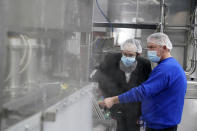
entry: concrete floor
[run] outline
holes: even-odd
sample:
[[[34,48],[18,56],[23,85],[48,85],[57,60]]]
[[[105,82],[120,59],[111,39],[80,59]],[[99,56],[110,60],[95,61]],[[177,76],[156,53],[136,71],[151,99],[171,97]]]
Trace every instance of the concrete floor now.
[[[180,125],[178,127],[178,131],[197,131],[197,99],[185,99],[184,109],[183,112],[182,121]]]
[[[197,131],[197,99],[185,99],[185,101],[183,113],[182,120],[180,124],[178,126],[178,130],[176,131]],[[140,129],[140,131],[145,131],[144,129]]]

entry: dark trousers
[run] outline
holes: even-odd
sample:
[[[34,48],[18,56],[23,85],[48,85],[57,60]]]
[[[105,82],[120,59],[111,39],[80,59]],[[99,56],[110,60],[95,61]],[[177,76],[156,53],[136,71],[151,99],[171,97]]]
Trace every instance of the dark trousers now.
[[[137,120],[134,116],[134,119],[133,117],[125,116],[120,116],[122,115],[118,116],[116,115],[115,119],[117,120],[117,130],[115,131],[140,131],[140,127],[141,126],[137,125]]]
[[[133,123],[130,121],[132,123],[127,122],[129,121],[123,118],[121,119],[119,118],[115,120],[117,120],[117,130],[115,131],[140,131],[140,129],[139,125],[135,124],[137,122]]]
[[[170,127],[170,128],[155,130],[157,129],[146,128],[146,131],[177,131],[177,126],[173,126],[175,127]]]
[[[140,112],[139,105],[139,104],[134,103],[136,104],[122,104],[119,109],[119,106],[118,108],[119,103],[118,105],[114,106],[111,108],[111,112],[112,118],[116,119],[117,121],[117,130],[115,131],[140,131],[140,127],[137,123],[137,121],[139,117],[140,116],[138,112]]]

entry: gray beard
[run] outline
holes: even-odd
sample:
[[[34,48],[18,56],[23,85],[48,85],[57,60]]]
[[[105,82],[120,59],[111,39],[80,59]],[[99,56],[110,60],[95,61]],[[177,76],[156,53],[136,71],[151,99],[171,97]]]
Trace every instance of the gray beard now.
[[[121,60],[120,63],[120,68],[123,72],[127,73],[131,73],[135,70],[137,65],[137,61],[135,61],[132,65],[128,67],[123,64]]]

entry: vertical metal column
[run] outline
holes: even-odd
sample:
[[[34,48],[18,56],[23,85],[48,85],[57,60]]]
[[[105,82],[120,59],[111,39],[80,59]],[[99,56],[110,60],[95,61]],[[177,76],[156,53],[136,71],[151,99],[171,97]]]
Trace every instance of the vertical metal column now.
[[[164,33],[162,32],[164,32],[165,20],[165,0],[161,0],[161,10],[160,23],[160,32]]]

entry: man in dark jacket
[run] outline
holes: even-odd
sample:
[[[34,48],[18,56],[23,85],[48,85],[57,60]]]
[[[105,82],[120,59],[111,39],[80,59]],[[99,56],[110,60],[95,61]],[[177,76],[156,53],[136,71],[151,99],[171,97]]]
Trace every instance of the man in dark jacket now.
[[[121,45],[121,49],[122,53],[111,53],[107,54],[103,62],[101,63],[99,68],[95,75],[97,80],[99,84],[99,88],[100,88],[105,98],[106,97],[110,97],[118,95],[123,93],[129,90],[134,87],[138,86],[148,78],[151,71],[151,65],[149,61],[139,56],[139,55],[142,51],[141,45],[140,45],[138,40],[130,39],[125,42]],[[140,129],[137,123],[141,114],[141,107],[140,109],[141,104],[138,102],[139,103],[123,104],[118,104],[113,106],[110,110],[112,114],[112,117],[117,120],[117,131],[139,131]]]

